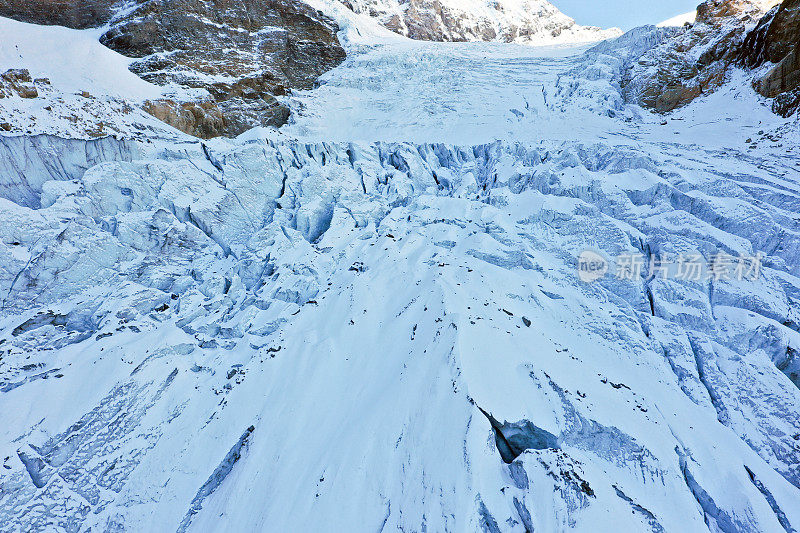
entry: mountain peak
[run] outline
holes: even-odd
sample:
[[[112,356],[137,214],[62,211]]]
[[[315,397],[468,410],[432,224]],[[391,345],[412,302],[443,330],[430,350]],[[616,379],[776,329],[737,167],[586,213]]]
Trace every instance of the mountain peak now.
[[[620,35],[619,29],[604,30],[600,28],[581,26],[546,0],[341,0],[345,5],[355,12],[370,15],[395,32],[413,39],[433,41],[492,41],[543,44],[595,41]]]

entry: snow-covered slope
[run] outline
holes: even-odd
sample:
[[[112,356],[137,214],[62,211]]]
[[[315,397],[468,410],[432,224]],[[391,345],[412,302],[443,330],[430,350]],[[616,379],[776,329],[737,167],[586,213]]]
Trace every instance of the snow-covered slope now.
[[[294,88],[311,88],[319,74],[339,64],[346,57],[337,37],[338,28],[333,22],[301,0],[251,0],[240,2],[176,0],[168,2],[148,1],[101,0],[99,7],[72,0],[60,0],[50,19],[47,12],[54,8],[48,0],[30,0],[30,7],[23,2],[0,6],[0,12],[16,19],[66,23],[65,17],[81,27],[82,14],[96,13],[98,17],[88,17],[101,27],[80,31],[54,26],[39,26],[0,18],[0,30],[5,38],[0,46],[0,74],[9,68],[26,68],[38,74],[52,71],[52,80],[22,93],[0,113],[0,130],[33,134],[42,132],[97,137],[107,135],[130,136],[146,128],[152,118],[141,121],[143,110],[183,132],[201,138],[238,135],[254,126],[283,125],[289,113],[278,99]],[[0,99],[6,94],[0,79]]]
[[[0,136],[0,531],[71,531],[794,531],[800,529],[800,359],[800,133],[796,122],[776,117],[742,80],[663,119],[624,103],[615,77],[626,58],[661,34],[649,27],[627,40],[580,56],[576,50],[479,43],[424,43],[379,38],[291,101],[296,121],[279,132],[255,129],[235,140],[203,143],[153,135],[148,142]],[[709,276],[708,264],[721,254],[764,258],[758,277]],[[594,283],[581,282],[576,262],[587,249],[612,260],[610,273]],[[677,256],[699,257],[699,278],[655,275]],[[618,277],[612,269],[627,257],[641,258],[641,272]]]
[[[493,41],[541,44],[588,42],[617,36],[622,33],[617,29],[604,30],[599,28],[580,26],[550,3],[544,0],[342,0],[343,4],[358,13],[364,13],[376,18],[389,29],[414,39],[438,41]]]
[[[101,137],[107,135],[130,136],[137,134],[141,137],[154,134],[167,135],[169,128],[137,107],[142,101],[162,96],[162,89],[144,81],[127,69],[131,60],[116,53],[101,45],[98,40],[103,30],[73,30],[56,26],[43,26],[24,23],[0,17],[0,74],[10,69],[27,69],[32,78],[40,81],[35,84],[38,95],[33,98],[23,98],[14,94],[0,101],[0,123],[8,123],[11,134],[49,134],[70,137]]]

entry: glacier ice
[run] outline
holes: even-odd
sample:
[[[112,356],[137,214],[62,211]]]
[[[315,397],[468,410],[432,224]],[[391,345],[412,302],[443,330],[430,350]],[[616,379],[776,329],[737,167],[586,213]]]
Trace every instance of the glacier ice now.
[[[329,84],[295,98],[306,110],[285,131],[210,142],[71,141],[54,137],[2,138],[0,218],[0,530],[489,531],[791,531],[800,528],[800,361],[800,231],[797,153],[775,144],[756,151],[730,142],[724,117],[715,137],[703,129],[716,100],[697,102],[698,120],[680,114],[666,127],[624,103],[609,117],[602,99],[613,97],[613,78],[574,76],[576,66],[608,60],[597,55],[518,59],[515,47],[405,44],[365,51],[329,75]],[[625,254],[767,254],[759,280],[691,280],[605,277],[588,285],[577,278],[576,257],[587,248],[610,258]],[[476,76],[445,91],[429,109],[415,109],[419,96],[402,90],[414,70],[432,95],[450,73],[472,70]],[[476,129],[460,132],[446,124],[465,87],[476,92],[461,110],[475,115]],[[341,100],[366,77],[358,109]],[[745,132],[765,116],[756,111],[732,125]],[[499,74],[519,83],[506,92],[487,83]],[[327,136],[342,116],[351,117],[348,132]],[[501,130],[476,131],[500,116],[509,118]],[[753,102],[716,95],[730,110]],[[572,108],[565,103],[576,95],[597,105]],[[584,92],[558,91],[569,79]],[[761,128],[794,126],[765,120]]]

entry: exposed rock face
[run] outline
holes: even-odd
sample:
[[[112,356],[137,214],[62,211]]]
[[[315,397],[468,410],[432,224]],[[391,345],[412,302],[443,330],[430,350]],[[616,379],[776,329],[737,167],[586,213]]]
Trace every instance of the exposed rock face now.
[[[794,89],[794,90],[783,93],[776,96],[773,102],[772,108],[775,113],[784,117],[789,117],[795,113],[800,107],[800,89]]]
[[[194,136],[206,139],[223,135],[225,131],[225,118],[219,108],[211,101],[179,103],[172,100],[164,99],[154,101],[147,101],[144,105],[144,110],[160,120],[179,130]]]
[[[484,0],[341,0],[345,5],[357,13],[364,13],[376,18],[384,25],[395,32],[413,39],[433,41],[491,41],[514,42],[592,41],[621,35],[619,29],[603,30],[599,28],[578,26],[574,20],[560,12],[555,6],[544,0],[503,0],[491,2]]]
[[[14,94],[26,99],[31,98],[36,98],[38,95],[38,91],[32,79],[28,70],[24,69],[12,69],[7,71],[0,76],[0,99],[8,97]],[[45,80],[37,80],[37,82],[45,83]]]
[[[787,97],[796,101],[797,95],[797,90],[800,89],[800,41],[796,40],[794,49],[790,52],[772,69],[757,83],[756,87],[760,94],[767,97],[774,97],[783,96],[781,101],[784,102]],[[788,108],[779,114],[786,116],[791,113]],[[785,105],[779,103],[778,106]]]
[[[340,63],[346,56],[336,37],[337,24],[297,0],[254,0],[247,2],[228,0],[177,0],[172,2],[151,1],[143,4],[122,19],[100,39],[103,44],[127,56],[139,58],[130,68],[145,80],[161,85],[174,84],[194,90],[201,102],[190,106],[192,116],[199,121],[187,120],[186,107],[180,112],[167,112],[166,106],[153,104],[148,107],[174,125],[185,126],[188,133],[206,136],[238,134],[253,126],[280,125],[286,122],[289,111],[274,98],[290,88],[310,88],[319,75]],[[217,107],[223,115],[223,124],[219,125],[219,114],[207,112]]]
[[[24,22],[46,25],[56,25],[79,29],[97,27],[109,21],[117,10],[127,4],[134,4],[142,0],[14,0],[0,0],[0,16],[11,18]]]
[[[707,0],[698,6],[696,21],[701,23],[718,24],[725,19],[732,17],[742,20],[758,20],[768,10],[773,6],[777,4],[780,0]]]
[[[786,0],[778,6],[776,1],[710,0],[698,6],[697,23],[682,30],[670,39],[646,52],[626,74],[623,81],[626,98],[658,112],[668,112],[712,91],[724,82],[730,67],[735,63],[751,68],[758,68],[767,63],[775,63],[774,67],[754,84],[757,91],[765,97],[774,98],[773,110],[780,115],[789,116],[800,107],[800,0]]]
[[[772,10],[746,38],[741,53],[741,62],[752,68],[759,67],[767,62],[776,64],[764,77],[756,82],[755,86],[759,93],[768,98],[775,98],[772,110],[786,117],[792,114],[800,107],[800,0],[785,0],[780,6]]]
[[[759,20],[769,8],[776,4],[776,0],[708,0],[698,7],[696,24],[685,27],[670,39],[646,52],[629,71],[625,85],[626,98],[661,113],[667,112],[687,104],[699,96],[711,92],[724,82],[730,65],[739,54],[748,29]]]
[[[310,88],[319,75],[335,66],[346,57],[338,41],[336,24],[300,0],[9,0],[0,0],[0,15],[26,22],[81,28],[94,27],[110,23],[112,28],[101,37],[102,44],[126,56],[137,58],[130,69],[147,81],[160,85],[169,85],[176,89],[168,99],[145,103],[144,109],[158,118],[187,133],[205,138],[223,135],[234,136],[254,126],[279,126],[286,122],[290,111],[275,98],[294,88]],[[16,84],[13,91],[21,96],[35,97],[34,89]]]
[[[785,0],[781,5],[776,7],[763,17],[756,28],[748,34],[743,44],[741,59],[746,66],[753,68],[758,67],[766,62],[779,63],[792,51],[796,48],[800,38],[800,0]]]

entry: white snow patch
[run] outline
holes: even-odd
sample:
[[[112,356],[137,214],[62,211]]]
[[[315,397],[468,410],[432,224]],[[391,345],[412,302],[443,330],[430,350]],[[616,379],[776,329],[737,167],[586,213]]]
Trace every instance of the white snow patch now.
[[[160,87],[147,83],[127,69],[132,60],[109,49],[98,42],[104,29],[75,30],[57,26],[44,26],[20,22],[0,17],[0,71],[15,68],[27,68],[33,77],[48,77],[55,88],[66,94],[84,91],[135,101],[156,98],[162,93]]]
[[[657,24],[658,27],[679,27],[683,26],[688,23],[690,24],[695,22],[697,14],[697,10],[694,10],[689,12],[678,15],[663,21]]]

